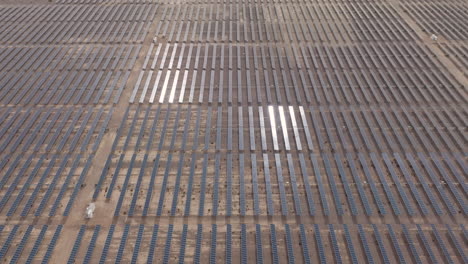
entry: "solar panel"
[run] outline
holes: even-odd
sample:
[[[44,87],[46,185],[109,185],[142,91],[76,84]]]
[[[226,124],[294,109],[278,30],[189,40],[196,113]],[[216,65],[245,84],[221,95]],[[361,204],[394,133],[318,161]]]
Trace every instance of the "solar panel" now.
[[[208,158],[208,154],[206,153],[204,154],[203,163],[203,168],[201,184],[200,189],[200,198],[199,202],[198,215],[203,217],[204,213],[205,193],[206,187],[206,178],[207,170]]]
[[[93,252],[96,245],[96,241],[100,231],[101,226],[100,225],[96,225],[94,229],[93,235],[90,240],[88,248],[83,262],[86,263],[90,263]]]
[[[201,250],[203,234],[203,226],[202,224],[198,224],[197,226],[197,230],[196,241],[194,259],[194,263],[199,264],[200,262],[201,254]]]
[[[295,259],[293,247],[293,243],[291,235],[291,232],[289,224],[285,224],[286,242],[287,251],[288,263],[295,263]]]
[[[431,226],[432,232],[440,249],[442,250],[443,254],[446,259],[448,263],[454,263],[447,248],[445,243],[437,229],[434,224],[429,225]]]
[[[111,196],[120,171],[122,164],[123,160],[125,156],[124,154],[121,154],[119,158],[118,162],[115,168],[111,182],[109,185],[108,190],[106,195],[106,199],[109,199]],[[101,178],[104,178],[107,173],[103,174],[101,174]]]
[[[191,159],[190,172],[187,187],[187,196],[185,205],[184,214],[186,216],[190,214],[190,209],[192,192],[193,182],[195,168],[195,164],[197,159],[196,153],[192,153]],[[149,201],[147,198],[148,203],[149,205]],[[153,183],[154,185],[154,181],[152,181]],[[152,173],[155,174],[155,173],[156,172]],[[159,154],[158,157],[159,159]]]
[[[402,186],[398,177],[395,172],[393,168],[393,166],[387,154],[386,153],[382,153],[383,160],[387,167],[389,171],[394,183],[396,186],[399,193],[402,198],[408,213],[408,214],[413,215],[415,214],[413,207],[409,200],[407,195]],[[378,160],[374,159],[374,164],[377,164]],[[425,206],[422,208],[426,208]]]
[[[276,229],[274,224],[270,224],[270,239],[271,243],[272,259],[272,263],[277,264],[279,263],[279,258],[278,251],[277,240]]]
[[[246,228],[245,224],[242,224],[241,227],[241,253],[240,251],[241,257],[241,263],[247,263],[247,237]],[[232,237],[231,235],[227,236],[227,241],[229,241],[229,245],[226,249],[226,260],[230,262],[232,258],[232,253],[231,251],[232,247],[231,242]],[[230,234],[231,230],[231,226],[232,225],[228,224],[228,230],[227,230]],[[257,243],[257,249],[258,247],[258,241]],[[257,261],[258,263],[258,259],[257,257]],[[211,257],[210,260],[212,259]]]
[[[29,225],[23,236],[23,237],[18,245],[16,245],[16,250],[10,261],[10,263],[17,263],[28,240],[34,227],[33,225]]]
[[[310,264],[311,262],[309,249],[306,232],[303,224],[301,224],[299,225],[300,229],[300,238],[302,250],[303,255],[304,263]]]
[[[442,199],[448,208],[450,212],[452,215],[457,213],[457,211],[452,203],[448,198],[446,194],[443,189],[442,184],[441,186],[440,181],[438,181],[434,171],[433,170],[430,166],[429,163],[425,158],[425,157],[422,153],[418,153],[418,156],[425,170],[428,174]]]
[[[295,207],[296,215],[302,215],[302,213],[300,197],[298,189],[297,182],[294,169],[294,164],[292,159],[292,155],[289,153],[287,153],[287,158],[289,170],[289,174],[291,182]]]
[[[307,172],[307,168],[305,162],[304,155],[301,153],[299,153],[299,160],[301,169],[302,177],[304,182],[304,186],[306,191],[307,199],[309,208],[309,212],[312,217],[315,213],[315,203],[313,197],[313,195],[310,182],[309,180],[309,176]]]
[[[4,129],[2,129],[1,136],[0,138],[2,138],[3,142],[0,146],[1,151],[4,151],[6,148],[10,143],[17,132],[23,125],[26,120],[27,120],[32,109],[28,108],[23,114],[21,118],[16,123],[14,126],[12,122],[16,120],[16,115],[13,117]],[[37,112],[33,114],[33,118],[29,120],[35,120],[37,117]],[[5,132],[9,132],[5,135],[4,134]]]
[[[225,263],[228,264],[232,263],[232,228],[231,224],[227,224],[226,227],[226,231],[225,256]]]
[[[142,162],[140,166],[141,166],[137,182],[133,191],[133,195],[130,206],[128,214],[129,216],[133,216],[134,213],[137,200],[140,193],[140,189],[144,174],[148,157],[148,154],[145,154]]]
[[[264,153],[263,154],[263,162],[264,166],[263,167],[265,180],[265,184],[267,199],[267,207],[268,215],[274,215],[274,207],[273,203],[271,181],[269,163],[269,158],[268,154]]]
[[[216,255],[217,237],[217,226],[216,224],[212,224],[211,237],[210,255],[209,259],[209,263],[216,263]]]
[[[392,225],[387,224],[387,228],[389,232],[390,237],[394,248],[397,253],[400,263],[406,263],[406,261],[399,245],[397,237],[391,226]]]
[[[281,158],[279,153],[275,153],[275,159],[277,178],[280,192],[281,206],[282,215],[286,216],[287,214],[288,216],[288,210],[285,190],[282,170],[281,163]]]
[[[320,150],[324,150],[324,143],[320,129],[321,126],[319,126],[317,119],[315,116],[315,109],[311,107],[309,107],[310,115],[312,119],[313,123],[313,126],[315,130],[317,138],[319,142]]]
[[[416,247],[415,246],[411,237],[411,235],[406,225],[402,224],[401,226],[402,226],[403,233],[408,244],[413,257],[413,261],[414,259],[416,263],[422,263],[418,252]]]
[[[124,228],[120,243],[120,245],[119,245],[115,259],[116,264],[117,263],[121,263],[127,241],[128,235],[130,229],[130,225],[128,224],[126,224]]]
[[[381,168],[377,160],[375,153],[371,153],[370,156],[371,154],[372,163],[378,175],[380,180],[383,185],[384,190],[389,200],[393,210],[396,215],[400,215],[400,210],[391,190],[384,176]],[[364,166],[365,163],[364,156],[360,156],[362,157],[361,162]]]
[[[13,202],[13,203],[7,213],[7,216],[10,216],[15,212],[18,205],[21,201],[27,189],[26,189],[31,183],[41,167],[43,161],[45,157],[45,155],[41,155],[38,162],[37,161],[36,165],[31,173],[29,173],[29,176],[18,194]],[[8,200],[14,190],[18,184],[18,181],[15,180],[10,186],[7,191],[6,195],[4,197],[0,202],[0,208],[2,208]],[[49,164],[48,168],[50,168],[50,164],[54,165],[53,164],[55,161],[55,155],[53,159],[53,160],[49,162]],[[18,175],[21,176],[23,175]]]
[[[359,213],[358,212],[352,192],[351,188],[346,176],[341,159],[338,153],[335,153],[334,155],[336,163],[338,168],[339,174],[344,185],[345,192],[348,199],[348,203],[349,203],[351,207],[351,211],[353,215],[357,215]]]
[[[324,264],[327,262],[325,253],[324,249],[320,232],[320,228],[319,228],[318,224],[314,224],[314,234],[318,251],[319,259],[320,259],[320,263]]]
[[[336,151],[337,149],[337,147],[335,141],[333,137],[333,134],[329,125],[327,117],[327,113],[326,113],[324,108],[322,107],[319,108],[319,109],[321,117],[322,117],[324,125],[325,125],[326,137],[327,135],[328,140],[327,140],[328,142],[331,146],[332,150]]]
[[[468,241],[468,230],[466,230],[465,226],[462,224],[460,224],[461,230],[462,228],[463,235],[466,241],[467,239]]]
[[[99,263],[101,264],[105,263],[107,256],[107,255],[109,251],[109,247],[110,247],[114,231],[115,231],[115,225],[111,224],[113,225],[110,225],[108,234],[104,243]]]
[[[411,167],[414,171],[426,194],[429,198],[431,202],[432,208],[433,206],[435,210],[438,215],[442,215],[442,211],[431,190],[426,181],[423,177],[421,171],[420,171],[418,166],[411,154],[407,153],[406,156],[411,165]],[[450,212],[454,213],[454,210],[453,205],[450,209],[449,207]],[[441,196],[445,196],[446,195],[441,193],[440,192]]]
[[[442,155],[444,158],[445,163],[447,164],[450,170],[455,177],[457,181],[461,186],[464,192],[467,193],[468,193],[468,184],[466,184],[462,176],[455,167],[447,153],[442,153]]]
[[[345,237],[346,243],[350,256],[350,258],[353,264],[354,264],[358,263],[357,254],[356,256],[355,248],[352,241],[351,235],[349,231],[348,226],[347,224],[343,224],[343,228]],[[365,251],[366,255],[367,255],[368,252]],[[370,261],[368,261],[371,263],[374,263]],[[367,248],[368,250],[368,247]]]
[[[40,188],[44,183],[46,179],[49,174],[50,170],[53,166],[56,158],[55,154],[52,159],[49,163],[49,165],[45,171],[42,175],[30,197],[26,203],[26,204],[21,214],[22,217],[26,216],[29,211],[31,208],[31,206],[36,199],[36,197],[40,190]],[[63,160],[52,181],[52,183],[54,183],[59,175],[60,175],[68,161],[69,156],[67,155],[66,155]],[[12,206],[8,214],[13,214],[15,210],[16,210],[14,206]],[[45,195],[45,198],[49,196],[52,189],[48,189]]]
[[[188,225],[184,223],[181,238],[181,242],[179,254],[179,264],[183,264],[184,262],[186,246],[187,239]]]
[[[438,262],[430,246],[430,245],[419,224],[417,224],[418,231],[418,235],[421,241],[422,241],[426,251],[430,257],[432,262],[436,263]]]
[[[86,227],[85,225],[81,225],[72,249],[69,257],[67,263],[69,263],[70,264],[75,262],[76,256],[81,245],[81,244],[85,230],[86,232]]]
[[[340,253],[339,249],[339,245],[336,237],[334,228],[332,224],[329,224],[329,230],[332,243],[333,249],[334,254],[336,263],[342,263],[341,253]]]
[[[372,215],[373,211],[369,203],[369,201],[365,192],[362,184],[363,182],[359,177],[356,166],[354,162],[354,158],[351,153],[347,153],[346,155],[346,159],[347,163],[351,170],[354,179],[354,183],[356,184],[359,194],[364,206],[367,215]],[[378,196],[378,192],[375,185],[373,181],[369,181],[369,185],[376,201],[379,209],[380,214],[385,214],[386,212],[379,197]],[[367,177],[371,175],[367,175],[368,172],[365,171],[365,174]]]
[[[87,161],[76,183],[72,193],[70,196],[69,200],[63,214],[64,216],[68,216],[75,199],[78,194],[79,191],[82,187],[83,182],[85,177],[87,174],[93,160],[94,156],[94,154],[93,154],[89,156]],[[54,214],[55,212],[55,208],[57,207],[54,207],[53,212],[51,211],[49,215],[49,216]],[[60,202],[61,196],[59,196],[56,201],[56,202]],[[62,187],[65,188],[65,185]]]
[[[44,264],[48,263],[52,255],[52,253],[56,245],[56,243],[60,235],[63,228],[63,225],[58,225],[50,242],[43,259],[41,263]]]
[[[328,156],[327,154],[323,154],[322,157],[325,167],[326,174],[330,184],[330,188],[331,188],[335,203],[336,211],[338,215],[343,215],[344,212],[342,206],[341,198],[340,198],[339,194],[333,174],[331,170],[331,167]]]
[[[326,198],[326,195],[321,175],[319,166],[315,154],[310,153],[310,158],[312,161],[313,166],[314,170],[315,178],[317,182],[319,190],[319,193],[322,205],[324,212],[325,215],[329,215],[329,209],[328,202]]]
[[[150,244],[149,247],[147,261],[145,262],[149,263],[153,263],[154,257],[154,252],[156,245],[159,228],[159,225],[155,224],[153,227],[153,231]]]
[[[226,187],[226,215],[231,217],[232,213],[232,177],[233,175],[232,170],[233,166],[232,159],[232,153],[228,152],[230,153],[227,153],[227,164]]]
[[[390,263],[390,261],[388,257],[387,251],[383,242],[382,238],[378,229],[376,225],[374,224],[372,224],[373,232],[378,245],[381,256],[385,264]]]
[[[141,241],[143,237],[144,229],[144,225],[140,223],[137,236],[134,246],[131,263],[137,263],[138,257],[140,250],[141,245]]]
[[[18,136],[14,143],[13,144],[10,148],[11,153],[12,152],[16,152],[15,151],[20,143],[23,141],[27,133],[31,133],[30,130],[32,126],[36,121],[39,117],[42,112],[41,110],[37,111],[36,111],[23,128],[22,130],[23,130]],[[5,148],[8,146],[11,141],[7,139],[5,142]],[[44,117],[41,121],[43,122],[45,121]],[[50,113],[51,109],[47,112]]]
[[[213,186],[213,203],[212,214],[213,216],[217,216],[218,214],[219,200],[219,191],[220,171],[220,154],[218,151],[215,156],[215,174]]]
[[[114,212],[114,216],[119,216],[122,205],[124,201],[126,190],[128,188],[129,182],[134,165],[135,160],[136,158],[136,154],[133,154],[131,159],[129,167],[127,170],[126,176],[123,185],[122,183],[122,188],[120,194],[116,207],[115,211]],[[117,175],[114,175],[114,177],[117,177]]]
[[[468,208],[464,201],[457,190],[453,182],[448,176],[446,172],[443,168],[440,162],[435,155],[435,153],[431,153],[432,162],[436,165],[436,167],[440,173],[440,174],[444,179],[453,195],[454,195],[457,201],[465,214],[468,214]]]
[[[260,224],[256,224],[255,238],[256,250],[256,263],[261,264],[259,263],[263,263],[263,250],[261,234],[261,228]]]

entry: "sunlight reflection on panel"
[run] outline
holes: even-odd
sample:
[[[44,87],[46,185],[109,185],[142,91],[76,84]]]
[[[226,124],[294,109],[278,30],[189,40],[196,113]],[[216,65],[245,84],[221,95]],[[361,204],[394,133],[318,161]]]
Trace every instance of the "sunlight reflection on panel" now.
[[[275,119],[274,110],[273,106],[268,106],[270,120],[271,128],[272,132],[271,130],[274,146],[274,150],[279,150],[276,127],[276,123]]]
[[[278,106],[280,118],[281,125],[282,127],[283,135],[285,143],[285,146],[286,150],[290,150],[289,136],[288,135],[286,121],[283,106]]]

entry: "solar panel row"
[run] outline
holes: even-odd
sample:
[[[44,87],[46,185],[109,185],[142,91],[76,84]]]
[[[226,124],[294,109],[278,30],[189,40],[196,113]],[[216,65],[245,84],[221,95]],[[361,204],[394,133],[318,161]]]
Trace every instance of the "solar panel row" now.
[[[385,46],[381,44],[363,44],[337,47],[292,45],[279,45],[215,44],[184,43],[180,44],[160,44],[156,50],[150,48],[130,98],[130,102],[169,103],[259,103],[267,103],[336,104],[374,104],[378,103],[421,104],[464,100],[459,91],[452,88],[460,86],[449,73],[440,68],[441,63],[427,46],[421,45],[399,43]],[[177,66],[173,65],[172,61],[178,61]],[[152,60],[151,68],[146,66]],[[237,62],[237,67],[233,67],[233,62]],[[297,49],[303,51],[298,54]],[[250,67],[252,60],[254,67]]]
[[[154,107],[128,107],[127,122],[122,123],[117,137],[114,142],[113,152],[117,150],[160,150],[168,151],[196,149],[203,143],[203,150],[216,151],[277,150],[294,151],[333,151],[341,153],[367,151],[385,152],[390,150],[394,152],[434,152],[445,153],[449,146],[454,153],[462,152],[464,147],[463,125],[465,112],[461,109],[449,107],[412,107],[400,109],[393,107],[369,110],[363,107],[336,108],[332,107],[317,108],[313,107],[293,106],[286,108],[279,106],[222,106],[214,108],[209,106],[174,107],[170,105]],[[181,116],[187,116],[190,111],[191,118],[187,122],[181,123]],[[250,111],[259,113],[248,118],[244,118]],[[201,143],[200,133],[205,133]],[[294,135],[294,140],[289,138]],[[306,142],[308,147],[303,146]]]

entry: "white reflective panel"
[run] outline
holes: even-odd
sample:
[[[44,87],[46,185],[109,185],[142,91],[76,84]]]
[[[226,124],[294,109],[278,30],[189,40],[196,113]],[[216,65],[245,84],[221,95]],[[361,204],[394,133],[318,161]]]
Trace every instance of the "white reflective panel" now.
[[[182,44],[181,53],[180,51],[179,58],[177,66],[177,69],[180,70],[182,66],[182,63],[184,56],[183,57],[185,50],[185,44]]]
[[[145,71],[148,64],[149,60],[151,56],[152,51],[154,47],[154,43],[151,43],[149,50],[147,53],[146,58],[145,56],[145,60],[142,67],[143,71],[144,69]]]
[[[309,150],[313,150],[313,144],[309,129],[306,117],[304,110],[305,109],[301,106],[299,106],[300,113],[304,129]]]
[[[239,143],[238,141],[239,150],[243,150],[244,148],[244,143],[243,130],[244,132],[243,123],[243,114],[242,107],[239,107],[238,110],[238,121],[239,131],[238,129],[239,139],[238,137]]]
[[[157,48],[154,56],[153,61],[151,65],[151,70],[154,70],[156,66],[157,58],[158,60],[159,55],[162,45],[159,45],[158,43],[158,48]]]
[[[260,122],[261,136],[262,146],[262,150],[267,150],[266,138],[265,125],[264,120],[263,109],[260,105],[259,110],[259,116]]]
[[[171,72],[169,69],[166,74],[166,77],[162,87],[161,95],[160,96],[159,103],[163,103],[164,102],[164,98],[167,90],[168,84],[170,78]]]
[[[153,73],[153,71],[149,71],[149,73],[146,80],[142,93],[140,97],[139,103],[143,103],[145,97],[149,86],[149,84],[151,80]]]
[[[302,147],[299,134],[298,128],[294,112],[294,110],[293,106],[289,106],[289,111],[291,118],[291,120],[293,128],[295,139],[297,147],[298,150],[302,150]]]
[[[133,103],[137,92],[141,83],[142,78],[143,78],[144,73],[143,69],[140,73],[133,91],[131,95],[130,102],[131,103]]]
[[[278,143],[276,128],[276,123],[275,119],[274,110],[273,106],[268,106],[270,120],[271,130],[274,146],[274,150],[279,150]]]
[[[184,97],[185,91],[187,80],[188,74],[188,70],[186,70],[184,74],[183,80],[181,86],[181,90],[179,98],[179,103],[183,103],[183,99]]]
[[[280,120],[282,128],[284,140],[285,142],[285,146],[286,150],[290,150],[290,146],[289,139],[288,135],[286,121],[283,106],[279,106],[278,108],[279,110]]]
[[[169,103],[173,103],[175,94],[177,87],[178,79],[180,71],[178,70],[176,70],[176,71],[173,84],[169,98]]]
[[[232,125],[232,107],[230,106],[228,106],[228,141],[227,148],[228,150],[232,150],[232,136],[233,132]]]
[[[190,65],[192,58],[193,44],[190,44],[189,52],[188,53],[186,62],[185,69],[189,69],[190,67]]]
[[[190,92],[189,97],[189,102],[192,103],[193,101],[195,85],[197,77],[197,72],[196,68],[193,72],[192,76],[192,80]]]
[[[162,71],[158,71],[158,74],[155,81],[152,91],[149,102],[152,103],[154,102],[154,100],[158,87],[159,82],[161,77]]]
[[[255,150],[255,129],[253,116],[253,110],[252,106],[250,106],[248,107],[249,117],[249,126],[250,142],[251,150]]]
[[[169,48],[170,45],[166,45],[166,47],[161,60],[160,69],[162,70],[164,68],[164,64],[165,64]],[[156,61],[156,58],[155,59]]]
[[[173,50],[171,56],[170,61],[168,67],[168,69],[171,69],[173,67],[173,63],[175,58],[175,55],[177,51],[177,44],[174,44]]]
[[[202,103],[203,101],[205,85],[206,74],[206,70],[202,70],[201,83],[200,82],[199,97],[199,103]]]

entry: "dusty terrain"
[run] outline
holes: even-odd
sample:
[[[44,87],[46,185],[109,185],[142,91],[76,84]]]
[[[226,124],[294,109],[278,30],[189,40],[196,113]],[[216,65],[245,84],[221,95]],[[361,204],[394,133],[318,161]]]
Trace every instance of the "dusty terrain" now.
[[[16,1],[0,0],[0,261],[15,263],[151,263],[228,263],[403,262],[428,263],[466,263],[467,225],[467,105],[468,5],[462,1],[226,1],[143,1],[107,0]],[[85,208],[95,202],[96,210],[92,219],[85,219]]]

